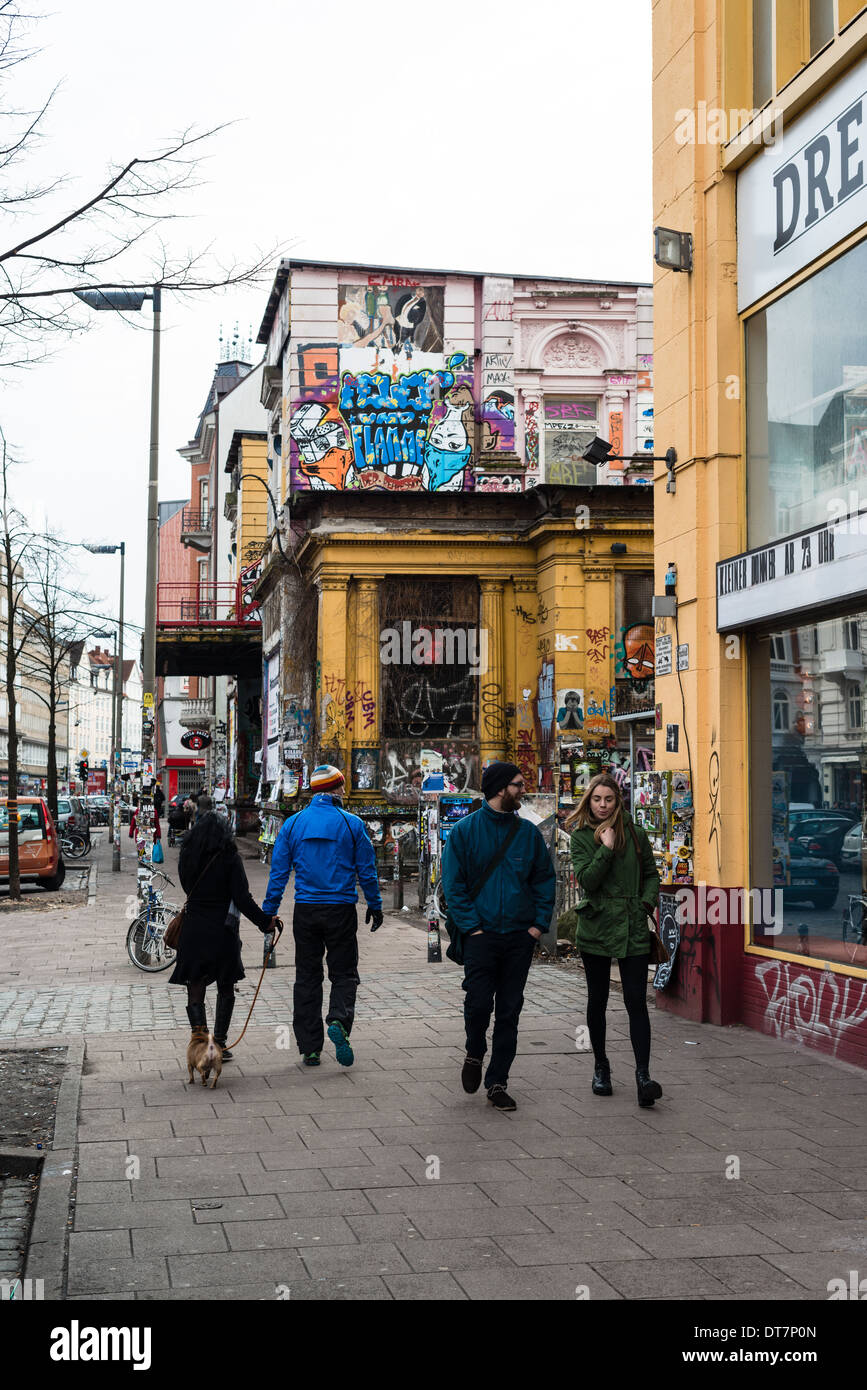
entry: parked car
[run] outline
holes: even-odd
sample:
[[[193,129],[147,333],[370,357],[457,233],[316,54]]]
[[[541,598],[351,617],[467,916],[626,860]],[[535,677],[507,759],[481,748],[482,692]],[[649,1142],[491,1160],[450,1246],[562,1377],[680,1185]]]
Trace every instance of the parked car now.
[[[799,853],[794,847],[790,856],[790,884],[783,887],[784,904],[808,901],[817,909],[825,909],[833,907],[839,891],[839,872],[833,861]]]
[[[58,890],[66,877],[58,833],[46,803],[42,798],[18,797],[18,832],[20,877],[22,882],[37,882],[48,891]],[[6,797],[0,800],[0,882],[9,883],[9,818]]]
[[[800,850],[807,854],[832,859],[839,869],[841,866],[841,851],[844,838],[853,825],[851,816],[840,818],[837,813],[823,813],[813,817],[800,820],[790,835],[790,842],[797,844]]]
[[[861,824],[856,824],[846,833],[843,839],[840,854],[841,865],[846,868],[860,868],[862,863],[863,841],[863,829]]]
[[[79,833],[89,838],[89,818],[84,801],[76,796],[58,799],[57,827],[63,834]]]
[[[107,796],[93,795],[88,798],[87,806],[91,825],[108,825],[110,821],[111,809],[111,801]]]

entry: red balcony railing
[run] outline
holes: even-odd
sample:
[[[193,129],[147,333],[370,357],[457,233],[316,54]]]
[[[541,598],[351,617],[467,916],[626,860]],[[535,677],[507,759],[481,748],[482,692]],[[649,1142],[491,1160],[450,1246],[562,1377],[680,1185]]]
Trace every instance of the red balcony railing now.
[[[187,583],[161,582],[157,584],[157,623],[159,627],[245,626],[262,623],[259,607],[250,601],[249,589],[239,581]]]

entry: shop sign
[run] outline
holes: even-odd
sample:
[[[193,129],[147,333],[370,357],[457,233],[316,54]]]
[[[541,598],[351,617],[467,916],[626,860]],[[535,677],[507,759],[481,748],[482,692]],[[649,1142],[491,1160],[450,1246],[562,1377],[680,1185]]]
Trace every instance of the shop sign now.
[[[802,117],[786,127],[781,137],[757,155],[737,177],[738,309],[742,311],[867,222],[867,185],[864,172],[867,161],[867,125],[864,121],[864,99],[867,94],[867,63],[862,62],[832,87]]]
[[[657,676],[666,675],[672,673],[672,637],[662,635],[655,638],[655,668]]]
[[[189,730],[181,736],[180,741],[181,745],[185,748],[192,751],[200,751],[208,747],[211,743],[211,736],[207,731],[201,730]]]
[[[832,524],[826,524],[717,563],[717,630],[722,632],[740,629],[775,618],[814,611],[821,606],[863,593],[867,559],[867,512]]]

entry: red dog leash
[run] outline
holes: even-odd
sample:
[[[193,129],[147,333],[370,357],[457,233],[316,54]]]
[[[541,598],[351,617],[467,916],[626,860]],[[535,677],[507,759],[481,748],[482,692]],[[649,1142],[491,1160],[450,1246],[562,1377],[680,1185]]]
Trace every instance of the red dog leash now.
[[[230,1045],[227,1050],[233,1050],[243,1038],[248,1026],[264,977],[268,962],[283,932],[283,924],[280,919],[276,919],[278,929],[274,936],[274,940],[265,958],[259,980],[244,1027],[237,1040]]]

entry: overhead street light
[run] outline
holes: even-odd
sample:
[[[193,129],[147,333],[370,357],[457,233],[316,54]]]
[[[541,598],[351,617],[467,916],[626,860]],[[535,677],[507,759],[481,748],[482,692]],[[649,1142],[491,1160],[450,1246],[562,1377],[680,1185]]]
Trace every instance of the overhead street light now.
[[[156,602],[158,542],[159,416],[161,286],[155,285],[149,290],[124,288],[84,289],[74,291],[80,300],[96,311],[109,310],[115,311],[140,310],[146,300],[151,299],[153,308],[153,345],[152,349],[150,443],[147,513],[147,545],[145,615],[142,668],[143,708],[155,708]],[[151,767],[151,779],[155,781],[155,750],[152,735],[143,738],[142,757],[143,769],[149,763]],[[142,788],[143,802],[147,802],[151,794],[151,787],[145,787],[143,776]]]

